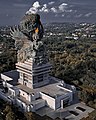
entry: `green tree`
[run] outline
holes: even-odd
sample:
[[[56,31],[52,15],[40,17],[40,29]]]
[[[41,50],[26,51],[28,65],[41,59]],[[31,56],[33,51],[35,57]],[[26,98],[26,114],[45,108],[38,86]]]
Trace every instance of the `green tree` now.
[[[0,120],[3,120],[3,117],[0,112]]]
[[[31,112],[27,112],[26,114],[25,112],[26,119],[29,120],[36,120],[35,117],[35,113]]]
[[[12,111],[12,110],[11,106],[7,105],[6,105],[5,109],[3,111],[6,115],[7,113]]]
[[[11,111],[9,111],[6,115],[6,120],[16,120],[16,118],[15,114]]]

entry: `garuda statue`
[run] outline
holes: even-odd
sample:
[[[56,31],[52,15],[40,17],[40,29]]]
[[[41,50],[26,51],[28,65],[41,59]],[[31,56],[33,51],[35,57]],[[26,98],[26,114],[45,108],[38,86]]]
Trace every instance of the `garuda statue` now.
[[[21,21],[19,26],[12,28],[11,29],[11,35],[12,37],[15,41],[15,45],[17,52],[18,63],[19,62],[24,62],[26,59],[40,57],[42,58],[40,59],[45,58],[44,55],[44,49],[43,44],[41,40],[43,36],[44,30],[43,31],[43,26],[40,20],[40,15],[38,14],[25,14],[25,15]],[[44,59],[43,61],[45,61]],[[35,60],[36,62],[36,59]]]

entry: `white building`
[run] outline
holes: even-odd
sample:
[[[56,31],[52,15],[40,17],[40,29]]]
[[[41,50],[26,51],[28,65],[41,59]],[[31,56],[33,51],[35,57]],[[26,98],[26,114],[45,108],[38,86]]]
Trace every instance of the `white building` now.
[[[16,104],[25,111],[35,111],[45,106],[49,106],[51,108],[55,110],[62,108],[72,103],[74,91],[75,91],[75,87],[71,86],[70,85],[70,89],[68,89],[66,84],[58,79],[51,76],[49,76],[50,68],[51,70],[51,65],[48,63],[33,67],[32,64],[32,58],[22,63],[17,63],[16,66],[17,70],[13,71],[6,72],[2,74],[1,73],[1,78],[3,81],[3,86],[7,88],[8,88],[7,94],[6,92],[4,93],[8,95],[7,96],[7,98],[11,100],[14,104]]]

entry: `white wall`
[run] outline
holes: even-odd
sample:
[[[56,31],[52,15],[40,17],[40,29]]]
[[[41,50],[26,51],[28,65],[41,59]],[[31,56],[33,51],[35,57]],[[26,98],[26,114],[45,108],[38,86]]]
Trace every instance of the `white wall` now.
[[[30,79],[27,83],[27,87],[31,88],[32,90],[33,88],[32,81]],[[29,81],[30,81],[30,82],[29,83]]]
[[[32,94],[28,94],[24,91],[20,89],[19,92],[20,92],[20,96],[24,97],[25,99],[31,102],[37,98],[41,97],[40,96],[40,93],[39,92]]]
[[[13,79],[3,74],[1,74],[1,79],[5,81],[9,81],[13,80]]]
[[[16,104],[20,107],[25,111],[27,110],[27,105],[18,99],[16,99]]]
[[[47,104],[45,105],[47,105],[51,108],[55,110],[55,99],[41,92],[40,91],[41,98],[45,100],[46,100]]]
[[[15,96],[19,95],[19,89],[15,89],[15,90],[11,88],[9,88],[9,91],[13,94],[11,95]]]
[[[29,94],[28,94],[22,90],[20,88],[19,93],[20,91],[20,96],[24,97],[25,99],[29,101]]]
[[[9,88],[14,86],[8,83],[6,82],[8,81],[3,81],[3,85],[4,87],[8,87]]]
[[[44,107],[46,103],[44,102],[46,101],[41,101],[41,102],[33,105],[27,106],[25,103],[18,99],[16,99],[16,104],[23,109],[25,110],[23,111],[34,111],[39,109],[40,108]]]
[[[15,96],[15,91],[12,89],[10,88],[8,89],[12,96]]]
[[[26,109],[26,111],[31,112],[29,111],[35,112],[34,107],[33,109],[33,105],[28,105]]]
[[[23,80],[22,79],[18,79],[18,83],[22,84],[23,86]]]

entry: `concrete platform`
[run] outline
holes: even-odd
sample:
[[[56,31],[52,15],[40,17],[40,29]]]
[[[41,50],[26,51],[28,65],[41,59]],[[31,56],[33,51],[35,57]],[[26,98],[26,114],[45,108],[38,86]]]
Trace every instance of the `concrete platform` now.
[[[48,107],[44,107],[40,109],[37,111],[35,112],[38,114],[41,116],[42,116],[46,115],[54,119],[58,117],[62,119],[67,118],[65,119],[72,120],[79,120],[83,118],[84,116],[86,118],[87,117],[89,113],[91,113],[94,109],[90,107],[85,105],[85,103],[81,102],[80,103],[74,104],[64,108],[65,109],[60,109],[55,111],[52,109]],[[83,111],[79,109],[78,108],[79,106],[82,110],[83,108]],[[70,112],[75,111],[72,113]]]

